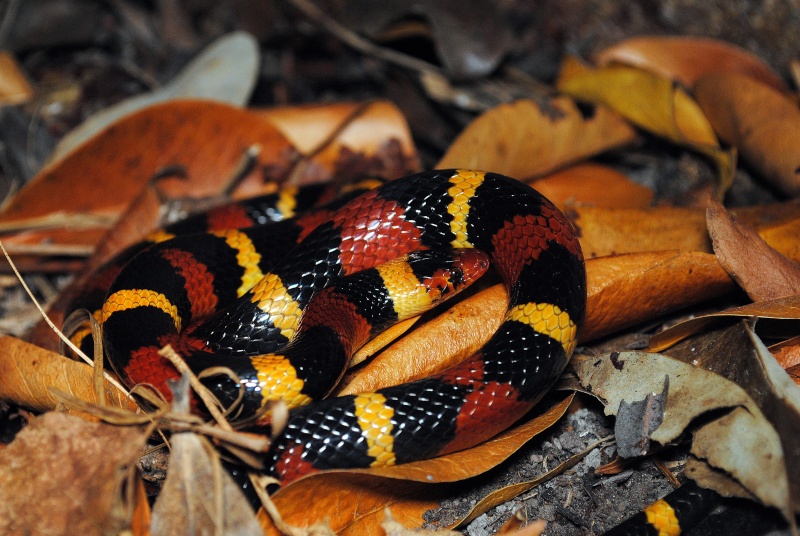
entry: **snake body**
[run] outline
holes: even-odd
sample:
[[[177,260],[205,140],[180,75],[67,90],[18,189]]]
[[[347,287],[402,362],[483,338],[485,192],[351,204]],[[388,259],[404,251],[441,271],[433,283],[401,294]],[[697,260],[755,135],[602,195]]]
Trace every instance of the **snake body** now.
[[[197,374],[219,365],[233,369],[240,382],[218,374],[203,380],[225,404],[242,394],[241,411],[248,415],[278,396],[294,408],[265,458],[267,471],[286,483],[308,473],[329,468],[383,466],[423,459],[473,446],[510,426],[537,402],[561,374],[575,346],[585,307],[586,287],[583,258],[575,232],[561,212],[531,187],[503,175],[465,170],[437,170],[410,175],[363,194],[298,230],[297,246],[282,252],[258,229],[222,231],[161,242],[134,257],[113,283],[101,312],[104,346],[115,369],[128,384],[151,383],[167,394],[166,380],[178,374],[157,352],[170,343]],[[506,318],[494,336],[470,359],[433,377],[356,396],[323,399],[340,376],[351,351],[381,328],[418,310],[406,310],[401,295],[413,279],[422,283],[422,302],[454,291],[485,268],[486,258],[507,287],[510,301]]]

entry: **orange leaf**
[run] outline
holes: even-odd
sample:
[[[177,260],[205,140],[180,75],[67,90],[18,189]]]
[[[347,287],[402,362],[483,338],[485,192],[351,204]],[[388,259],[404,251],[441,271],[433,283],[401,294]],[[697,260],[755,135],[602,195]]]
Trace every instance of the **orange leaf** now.
[[[754,302],[800,294],[800,268],[795,264],[770,247],[758,234],[755,230],[733,219],[719,203],[709,200],[707,211],[707,218],[709,231],[717,258],[726,271],[731,275]]]
[[[20,68],[16,60],[11,54],[6,51],[0,51],[0,105],[20,104],[29,101],[33,95],[33,89]]]
[[[156,175],[168,169],[180,169],[181,178],[161,179],[158,184],[161,192],[170,198],[211,196],[218,194],[233,175],[249,147],[257,144],[261,149],[257,165],[239,187],[239,193],[257,194],[262,182],[262,168],[282,162],[285,169],[293,152],[291,145],[273,125],[256,115],[231,106],[205,101],[175,101],[152,106],[122,119],[52,165],[46,167],[11,200],[0,215],[0,224],[23,223],[27,220],[57,214],[85,214],[115,218],[139,195],[145,185]],[[96,228],[93,234],[70,233],[58,239],[64,243],[93,245],[98,238]],[[50,239],[48,233],[39,233],[40,239]],[[11,244],[15,239],[4,238],[4,242]]]
[[[755,168],[773,185],[788,195],[796,195],[800,193],[800,113],[796,102],[785,94],[744,75],[736,74],[710,74],[700,79],[695,86],[695,96],[720,138],[738,149],[743,158]]]
[[[631,180],[625,175],[608,166],[588,162],[575,165],[531,182],[532,186],[559,207],[562,211],[572,205],[586,205],[613,208],[644,208],[651,204],[654,191]]]
[[[607,48],[595,55],[595,63],[600,66],[619,63],[640,67],[670,79],[676,80],[688,88],[692,88],[698,79],[706,74],[714,72],[734,72],[749,76],[782,91],[786,89],[784,81],[760,58],[742,48],[726,42],[707,38],[683,36],[638,36],[620,42]]]
[[[286,136],[300,153],[312,159],[309,165],[325,169],[323,178],[338,176],[378,175],[390,178],[396,178],[419,169],[419,163],[410,130],[404,116],[395,105],[387,101],[372,101],[365,103],[339,103],[335,104],[282,107],[261,110],[256,113],[266,118]]]
[[[700,252],[663,251],[601,257],[587,261],[587,288],[588,294],[587,313],[579,339],[586,341],[615,332],[623,328],[650,320],[672,311],[723,295],[736,287],[713,255]]]
[[[467,126],[451,145],[436,167],[441,168],[458,167],[489,170],[521,179],[526,179],[541,175],[607,150],[625,145],[635,140],[635,132],[627,123],[606,108],[598,107],[593,116],[585,118],[572,100],[565,97],[557,97],[542,105],[529,101],[519,101],[499,106],[484,113]]]
[[[56,388],[84,401],[96,403],[97,399],[93,384],[93,370],[89,365],[69,359],[54,352],[48,351],[9,336],[0,337],[0,376],[3,380],[0,384],[0,399],[32,409],[43,411],[55,409],[59,401],[49,393],[49,388]],[[114,386],[105,382],[106,398],[109,405],[134,411],[138,409],[135,403],[129,399]]]

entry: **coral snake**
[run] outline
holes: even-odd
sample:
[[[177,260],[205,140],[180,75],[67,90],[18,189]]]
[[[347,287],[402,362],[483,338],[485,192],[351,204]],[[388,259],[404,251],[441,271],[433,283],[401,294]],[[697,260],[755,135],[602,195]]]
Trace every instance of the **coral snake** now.
[[[311,472],[329,468],[386,466],[428,458],[476,445],[512,425],[544,395],[562,372],[574,348],[585,310],[586,288],[583,256],[573,227],[553,204],[527,185],[499,174],[462,170],[436,170],[407,176],[363,193],[341,206],[270,226],[218,231],[164,240],[137,254],[119,273],[100,312],[105,350],[117,372],[129,384],[150,383],[168,395],[166,381],[178,374],[157,352],[170,343],[197,374],[219,365],[234,370],[238,382],[227,375],[212,375],[203,380],[226,405],[240,397],[240,415],[251,415],[269,400],[282,397],[292,409],[287,423],[266,455],[267,471],[285,483]],[[414,315],[478,276],[490,264],[508,288],[509,304],[505,320],[492,338],[467,361],[428,378],[353,396],[324,398],[341,376],[352,350],[399,318]],[[282,225],[294,233],[291,239],[275,238]]]

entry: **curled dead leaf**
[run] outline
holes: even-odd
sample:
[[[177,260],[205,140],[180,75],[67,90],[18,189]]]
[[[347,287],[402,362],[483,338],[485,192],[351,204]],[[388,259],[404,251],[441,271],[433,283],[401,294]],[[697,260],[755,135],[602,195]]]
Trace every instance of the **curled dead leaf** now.
[[[717,202],[710,200],[707,209],[707,221],[716,256],[723,267],[737,282],[753,301],[762,301],[800,294],[800,267],[770,247],[758,234],[754,229],[737,221]]]
[[[765,504],[778,508],[786,515],[793,511],[791,501],[786,463],[779,436],[754,401],[736,384],[714,373],[661,355],[638,352],[616,352],[599,357],[577,356],[572,363],[583,385],[606,401],[605,413],[610,415],[615,414],[621,402],[643,400],[649,393],[661,391],[666,377],[670,379],[663,423],[649,435],[651,439],[665,445],[676,438],[699,416],[713,409],[731,408],[729,412],[716,419],[698,426],[694,433],[692,452],[713,466],[729,473],[746,489]]]
[[[734,72],[749,76],[782,91],[786,89],[786,85],[780,76],[759,57],[742,48],[720,40],[691,36],[637,36],[617,43],[601,51],[594,56],[595,63],[600,66],[620,63],[642,68],[678,82],[691,89],[698,79],[704,75],[713,72]]]
[[[732,182],[736,164],[736,153],[722,149],[712,128],[699,105],[681,88],[668,79],[637,68],[621,65],[611,65],[595,69],[589,68],[573,57],[566,57],[556,87],[562,92],[578,100],[608,106],[639,127],[679,145],[685,146],[706,155],[714,162],[718,170],[721,193],[727,190]]]
[[[800,191],[800,144],[797,139],[800,128],[800,109],[794,100],[782,92],[744,75],[728,73],[706,75],[698,81],[694,90],[695,97],[721,139],[738,149],[743,159],[756,169],[772,186],[789,195],[797,195]]]
[[[59,401],[49,390],[54,388],[67,393],[83,401],[98,402],[93,382],[93,368],[86,364],[69,359],[54,352],[48,351],[10,336],[0,337],[0,376],[3,380],[0,384],[0,399],[32,409],[43,411],[55,409]],[[104,381],[107,403],[114,407],[136,411],[139,407],[115,386]]]

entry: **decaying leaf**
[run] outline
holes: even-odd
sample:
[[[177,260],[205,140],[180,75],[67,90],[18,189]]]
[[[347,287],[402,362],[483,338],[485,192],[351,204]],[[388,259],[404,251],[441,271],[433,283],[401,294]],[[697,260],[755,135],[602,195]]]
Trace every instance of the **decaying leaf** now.
[[[633,181],[622,173],[610,167],[592,163],[581,163],[534,181],[530,184],[563,211],[568,207],[578,205],[601,206],[611,208],[642,208],[650,206],[654,195],[652,190]]]
[[[86,364],[69,359],[54,352],[48,351],[10,336],[0,337],[0,399],[32,409],[40,411],[54,410],[60,401],[51,394],[50,389],[55,388],[86,402],[98,402],[93,383],[93,368]],[[106,402],[111,406],[135,411],[139,407],[115,386],[105,381]]]
[[[800,267],[770,247],[752,228],[737,221],[717,202],[710,199],[707,210],[707,222],[715,253],[720,263],[754,302],[769,300],[800,294]]]
[[[800,448],[796,440],[800,431],[800,391],[752,329],[756,320],[750,319],[693,337],[667,350],[670,356],[714,372],[734,382],[745,391],[758,406],[780,437],[787,470],[791,501],[796,510],[800,509]]]
[[[729,408],[729,412],[710,422],[698,426],[694,433],[692,452],[716,468],[724,470],[764,504],[778,508],[788,517],[793,510],[787,469],[780,437],[757,405],[741,387],[717,374],[662,355],[639,352],[615,352],[599,357],[579,356],[573,359],[573,364],[583,385],[606,401],[605,414],[616,414],[621,401],[642,401],[649,393],[662,391],[665,378],[670,378],[663,423],[651,435],[651,439],[665,445],[674,440],[687,429],[692,421],[711,410]]]
[[[620,63],[642,68],[678,82],[691,89],[699,78],[711,72],[736,72],[756,79],[779,90],[786,90],[785,82],[759,57],[742,48],[720,40],[691,36],[637,36],[617,43],[601,51],[594,56],[595,63],[600,66]]]
[[[489,170],[511,176],[521,180],[540,176],[593,155],[631,143],[636,137],[635,131],[617,115],[604,107],[598,107],[591,117],[585,118],[573,101],[566,97],[557,97],[542,105],[529,101],[519,101],[499,106],[484,113],[467,126],[451,145],[436,167],[441,168],[465,168]]]
[[[695,97],[721,139],[738,149],[743,159],[757,170],[771,185],[788,195],[797,195],[800,191],[800,144],[797,139],[800,128],[800,109],[795,101],[784,93],[751,78],[740,74],[723,73],[706,75],[698,81],[694,90]]]
[[[286,523],[301,527],[312,525],[317,520],[326,518],[339,536],[369,534],[377,530],[383,520],[383,508],[390,507],[394,518],[405,527],[420,528],[424,522],[422,516],[428,510],[437,507],[442,494],[447,491],[447,482],[456,482],[487,471],[509,457],[531,438],[553,424],[563,415],[573,398],[568,396],[535,417],[487,442],[470,449],[431,460],[372,470],[346,470],[306,476],[279,490],[272,498]],[[262,512],[258,515],[267,534],[278,534],[271,521]]]
[[[774,300],[754,303],[732,308],[711,314],[700,316],[684,321],[654,335],[650,340],[648,350],[655,352],[661,351],[692,335],[712,323],[732,318],[742,318],[755,317],[767,319],[787,319],[796,320],[800,319],[800,296],[791,296]]]
[[[714,131],[699,106],[686,91],[676,85],[670,80],[640,69],[623,65],[612,65],[595,69],[589,68],[573,57],[566,57],[556,85],[559,90],[575,99],[608,106],[639,127],[679,145],[688,147],[709,157],[718,168],[721,192],[725,192],[732,182],[736,164],[735,152],[723,150],[720,146]]]
[[[118,533],[129,525],[134,506],[126,501],[123,484],[131,477],[130,484],[136,477],[132,470],[150,432],[141,427],[124,427],[91,422],[61,413],[51,412],[38,418],[21,431],[10,445],[0,451],[0,532],[4,534],[75,534],[96,535]]]
[[[181,432],[171,435],[171,454],[166,478],[152,512],[151,535],[156,536],[166,536],[174,534],[226,534],[261,535],[261,529],[253,511],[238,486],[220,464],[219,453],[208,440],[192,432]],[[173,388],[173,411],[189,412],[189,378],[185,376]]]
[[[69,152],[120,118],[152,104],[174,99],[207,99],[239,106],[246,105],[256,81],[260,56],[257,42],[250,34],[243,32],[234,32],[218,39],[204,50],[174,78],[164,85],[151,92],[134,96],[102,110],[93,115],[62,138],[49,158],[51,163],[61,158]]]

